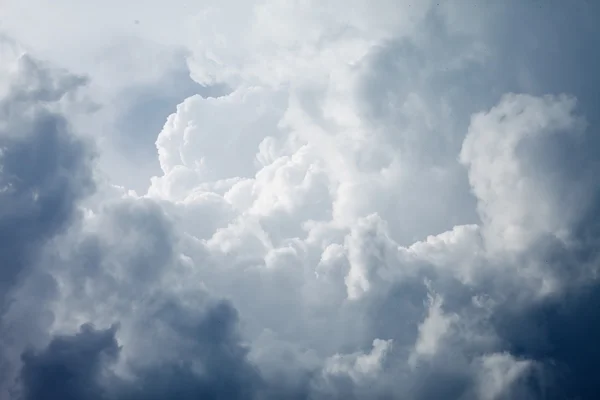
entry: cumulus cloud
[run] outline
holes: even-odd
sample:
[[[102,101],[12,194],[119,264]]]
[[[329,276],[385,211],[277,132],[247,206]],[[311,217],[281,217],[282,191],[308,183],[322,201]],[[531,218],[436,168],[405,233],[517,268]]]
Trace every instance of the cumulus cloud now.
[[[27,32],[13,21],[4,28],[17,39],[1,39],[0,55],[0,399],[8,399],[299,399],[593,399],[600,388],[595,377],[598,294],[598,112],[595,42],[600,33],[589,17],[596,5],[571,7],[553,0],[542,7],[515,1],[473,7],[469,2],[352,1],[348,2],[279,1],[211,2],[201,5],[132,2],[113,20],[98,2],[82,8],[62,0],[44,24]],[[112,21],[105,37],[121,38],[119,51],[108,54],[97,23],[68,25],[71,32],[85,34],[89,45],[77,63],[71,39],[46,33],[47,24],[79,18],[93,12]],[[43,15],[45,4],[31,0],[30,9],[10,0],[3,13],[15,21]],[[166,104],[155,116],[143,103],[130,120],[126,115],[153,92]],[[41,61],[17,45],[18,39],[51,63]],[[125,62],[131,49],[139,49],[137,62]],[[140,159],[127,152],[138,147],[146,150]],[[124,21],[138,20],[135,36]],[[560,51],[576,61],[558,61]],[[89,61],[104,54],[104,66]],[[544,44],[549,36],[556,38],[556,47]],[[147,152],[151,135],[157,151]],[[156,69],[143,70],[155,58]],[[144,171],[130,175],[133,165]]]
[[[589,199],[584,197],[587,187],[577,187],[579,176],[565,177],[563,171],[555,171],[535,165],[536,152],[547,146],[544,142],[552,142],[554,137],[541,139],[542,135],[558,135],[579,136],[586,127],[584,120],[573,114],[575,99],[564,97],[555,98],[550,96],[542,98],[509,95],[488,113],[474,116],[460,155],[461,162],[468,164],[470,183],[479,202],[479,212],[490,233],[489,241],[499,240],[500,245],[514,251],[530,247],[534,239],[541,235],[549,234],[559,238],[566,235],[568,230],[581,211],[565,206],[579,201],[579,207],[585,208]]]

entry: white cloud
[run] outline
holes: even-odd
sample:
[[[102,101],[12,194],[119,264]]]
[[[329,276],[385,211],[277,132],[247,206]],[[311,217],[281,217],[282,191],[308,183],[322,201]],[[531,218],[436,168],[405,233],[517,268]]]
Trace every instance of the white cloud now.
[[[415,27],[424,17],[430,5],[429,1],[412,4],[408,1],[383,1],[374,8],[365,0],[354,0],[350,3],[337,1],[325,3],[313,1],[259,1],[209,7],[197,17],[195,33],[199,39],[193,49],[193,76],[201,82],[223,81],[236,85],[243,81],[255,84],[277,85],[297,81],[320,81],[339,68],[357,62],[374,46],[384,40],[398,35],[405,36],[415,33]]]
[[[478,210],[486,227],[487,244],[493,249],[500,247],[509,250],[520,250],[528,248],[539,236],[549,234],[565,240],[569,229],[582,211],[565,207],[575,201],[575,195],[583,208],[587,199],[581,197],[583,188],[578,187],[579,182],[562,182],[563,178],[550,168],[557,168],[539,161],[536,153],[543,149],[544,141],[553,141],[552,135],[581,136],[586,126],[584,120],[574,114],[575,99],[564,96],[539,98],[525,95],[507,95],[490,112],[474,116],[461,152],[461,162],[469,166],[469,179],[479,202]]]
[[[381,371],[383,362],[386,354],[393,344],[391,340],[385,341],[386,340],[375,339],[373,342],[373,348],[370,353],[366,354],[357,353],[346,355],[337,354],[330,357],[326,362],[323,374],[340,375],[346,374],[356,381],[376,377]]]
[[[597,117],[583,113],[590,99],[570,86],[559,92],[510,94],[533,86],[514,84],[514,73],[503,61],[511,56],[498,39],[511,31],[512,16],[522,5],[488,6],[466,18],[472,5],[459,1],[445,3],[400,1],[274,1],[203,3],[131,2],[125,5],[59,1],[51,11],[41,1],[9,2],[4,9],[5,29],[43,58],[89,76],[85,78],[40,62],[11,43],[0,47],[0,204],[0,261],[11,262],[0,274],[0,332],[11,339],[0,345],[0,372],[23,379],[15,385],[26,400],[54,397],[85,399],[160,398],[302,399],[437,398],[466,399],[541,398],[547,386],[564,388],[566,395],[588,398],[595,387],[587,366],[569,355],[583,355],[580,333],[587,323],[597,333],[589,309],[597,304],[594,205],[597,163],[584,147],[592,147]],[[172,100],[187,93],[157,131],[125,141],[113,131],[123,111],[150,95],[158,92]],[[205,97],[172,88],[182,70],[201,83],[225,83],[219,97]],[[127,152],[155,142],[156,153],[139,158]],[[49,134],[39,122],[61,120]],[[98,142],[99,160],[87,145],[91,138]],[[0,399],[8,398],[9,381],[2,381]],[[71,385],[49,385],[52,380],[68,379]],[[88,114],[94,101],[104,108]],[[533,30],[534,37],[543,37],[546,29]],[[30,20],[38,21],[30,30],[22,27]],[[64,32],[49,28],[63,24]]]
[[[457,315],[445,315],[442,308],[443,300],[439,295],[434,295],[430,294],[428,304],[428,313],[426,318],[419,326],[419,335],[409,362],[413,367],[420,358],[425,358],[437,354],[440,343],[451,328],[458,318]]]
[[[481,360],[480,373],[479,379],[480,381],[479,395],[482,400],[491,400],[501,398],[502,395],[506,395],[506,387],[510,388],[517,381],[525,376],[527,372],[534,367],[530,361],[517,360],[509,354],[504,353],[500,354],[495,354],[485,355]]]

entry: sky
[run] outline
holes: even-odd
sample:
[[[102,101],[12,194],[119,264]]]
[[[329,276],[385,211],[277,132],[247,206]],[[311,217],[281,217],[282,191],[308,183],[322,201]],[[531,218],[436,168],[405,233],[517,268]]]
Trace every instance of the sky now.
[[[278,400],[542,400],[597,399],[600,356],[600,209],[600,3],[586,0],[343,0],[103,0],[1,0],[0,5],[0,400]]]

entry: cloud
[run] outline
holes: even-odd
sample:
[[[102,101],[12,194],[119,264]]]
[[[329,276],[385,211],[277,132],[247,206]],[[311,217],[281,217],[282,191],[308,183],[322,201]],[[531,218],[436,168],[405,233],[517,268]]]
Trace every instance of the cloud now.
[[[2,254],[3,264],[3,292],[14,282],[20,272],[37,254],[39,249],[44,243],[69,226],[76,209],[77,201],[92,191],[94,186],[91,167],[93,152],[86,140],[73,135],[68,122],[60,112],[60,103],[86,81],[82,77],[70,75],[60,71],[56,73],[50,72],[27,55],[22,55],[14,60],[9,72],[1,77],[6,84],[7,90],[0,103],[3,121],[0,138],[2,168],[0,177],[2,213],[1,219],[4,246]]]
[[[5,311],[14,300],[14,290],[33,272],[34,266],[44,262],[42,254],[46,245],[67,229],[77,215],[77,203],[94,189],[91,160],[94,154],[91,144],[71,132],[70,125],[61,110],[67,108],[70,101],[77,98],[76,91],[85,82],[85,78],[60,71],[51,71],[27,55],[19,54],[17,46],[1,41],[0,45],[7,56],[0,79],[5,90],[0,100],[0,112],[2,116],[0,131],[0,235],[3,244],[0,253],[0,308]],[[14,332],[10,323],[3,319],[0,326],[4,340],[0,348],[0,369],[6,371],[12,341],[19,341],[24,332]],[[31,337],[36,334],[34,326],[38,323],[37,318],[45,319],[36,304],[31,310]],[[52,291],[50,282],[38,288],[41,300]]]
[[[310,399],[524,399],[595,398],[597,278],[598,120],[595,69],[599,58],[592,45],[600,34],[588,18],[590,10],[553,1],[543,6],[513,1],[475,8],[466,2],[301,2],[269,1],[216,3],[192,10],[179,4],[128,5],[103,34],[96,23],[68,25],[71,32],[89,35],[89,47],[77,64],[72,40],[42,33],[50,24],[98,12],[98,22],[110,17],[96,5],[72,7],[64,0],[44,24],[26,35],[14,22],[7,29],[43,56],[77,71],[90,70],[87,79],[24,55],[13,42],[2,47],[0,71],[0,211],[0,255],[1,335],[1,399],[151,399],[155,398]],[[113,58],[123,73],[92,65],[90,54],[102,54],[103,36],[123,39]],[[171,105],[161,108],[162,130],[141,104],[152,92]],[[156,152],[135,160],[129,151],[150,144],[140,131],[156,129]],[[41,2],[29,11],[14,1],[5,11],[17,19],[44,14]],[[187,75],[202,85],[221,84],[216,97],[195,94]],[[129,143],[117,130],[120,121],[135,133]],[[124,54],[139,46],[138,61],[126,64]],[[160,165],[148,186],[146,161]],[[155,69],[143,69],[153,58],[162,58]],[[552,47],[570,56],[558,62]],[[139,178],[124,175],[139,166]],[[544,45],[548,37],[556,38],[556,47]],[[178,96],[191,96],[171,107]],[[126,28],[128,18],[141,21]]]
[[[158,324],[151,324],[150,329],[160,329],[160,325],[186,335],[179,340],[191,342],[186,353],[180,353],[170,361],[165,360],[156,365],[135,365],[131,367],[134,378],[123,380],[113,374],[109,367],[117,361],[120,351],[116,336],[117,326],[99,331],[88,325],[83,325],[79,333],[69,336],[56,336],[42,352],[27,351],[23,355],[23,366],[19,376],[24,388],[23,399],[53,399],[58,397],[68,399],[101,399],[105,398],[128,399],[161,399],[166,397],[219,399],[223,398],[240,399],[253,398],[261,384],[259,375],[245,359],[246,349],[237,341],[236,328],[237,317],[234,309],[226,303],[215,304],[207,309],[204,315],[199,317],[189,310],[183,310],[179,305],[166,302],[157,311]]]
[[[23,354],[23,365],[21,373],[21,378],[25,389],[23,395],[24,399],[52,399],[58,397],[68,399],[88,399],[103,398],[105,395],[98,381],[107,365],[118,356],[119,348],[114,336],[115,327],[102,331],[96,331],[92,326],[84,325],[79,333],[71,337],[56,337],[42,353],[36,354],[32,350]]]
[[[490,230],[488,243],[494,247],[494,236],[508,250],[528,248],[536,237],[547,234],[559,237],[566,234],[580,210],[570,210],[565,205],[574,203],[579,199],[580,207],[586,207],[584,192],[588,186],[578,187],[577,176],[568,178],[558,172],[526,164],[537,161],[536,155],[531,153],[548,146],[538,141],[552,142],[554,135],[580,136],[586,127],[585,121],[573,114],[575,99],[564,97],[552,97],[538,98],[509,95],[487,114],[474,116],[460,155],[462,162],[468,165],[470,183],[479,202],[479,212],[485,224]],[[542,135],[548,134],[549,138],[537,139]]]

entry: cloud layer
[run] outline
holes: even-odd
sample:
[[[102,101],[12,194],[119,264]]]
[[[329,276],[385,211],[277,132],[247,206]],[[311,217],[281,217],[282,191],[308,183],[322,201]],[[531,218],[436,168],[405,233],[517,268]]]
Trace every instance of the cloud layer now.
[[[72,39],[43,34],[47,22],[26,32],[15,21],[6,25],[0,48],[0,400],[251,399],[482,399],[594,399],[600,388],[596,378],[598,322],[598,155],[598,29],[590,16],[599,9],[595,4],[508,2],[473,7],[468,1],[427,2],[381,1],[320,2],[264,0],[187,6],[154,1],[143,7],[132,2],[105,36],[119,38],[124,50],[106,57],[106,41],[94,23],[68,28],[86,35],[88,47],[78,61]],[[4,13],[15,20],[42,17],[45,5],[32,0],[29,9],[9,1]],[[164,56],[153,71],[144,71],[148,63],[124,63],[126,50],[152,59],[159,49]],[[66,0],[57,5],[69,10],[63,18],[79,19],[96,7],[72,8]],[[111,70],[89,61],[102,56],[124,67]],[[134,34],[119,23],[133,18],[141,28]],[[150,130],[172,104],[162,129]],[[150,98],[163,105],[153,108],[142,102]]]

